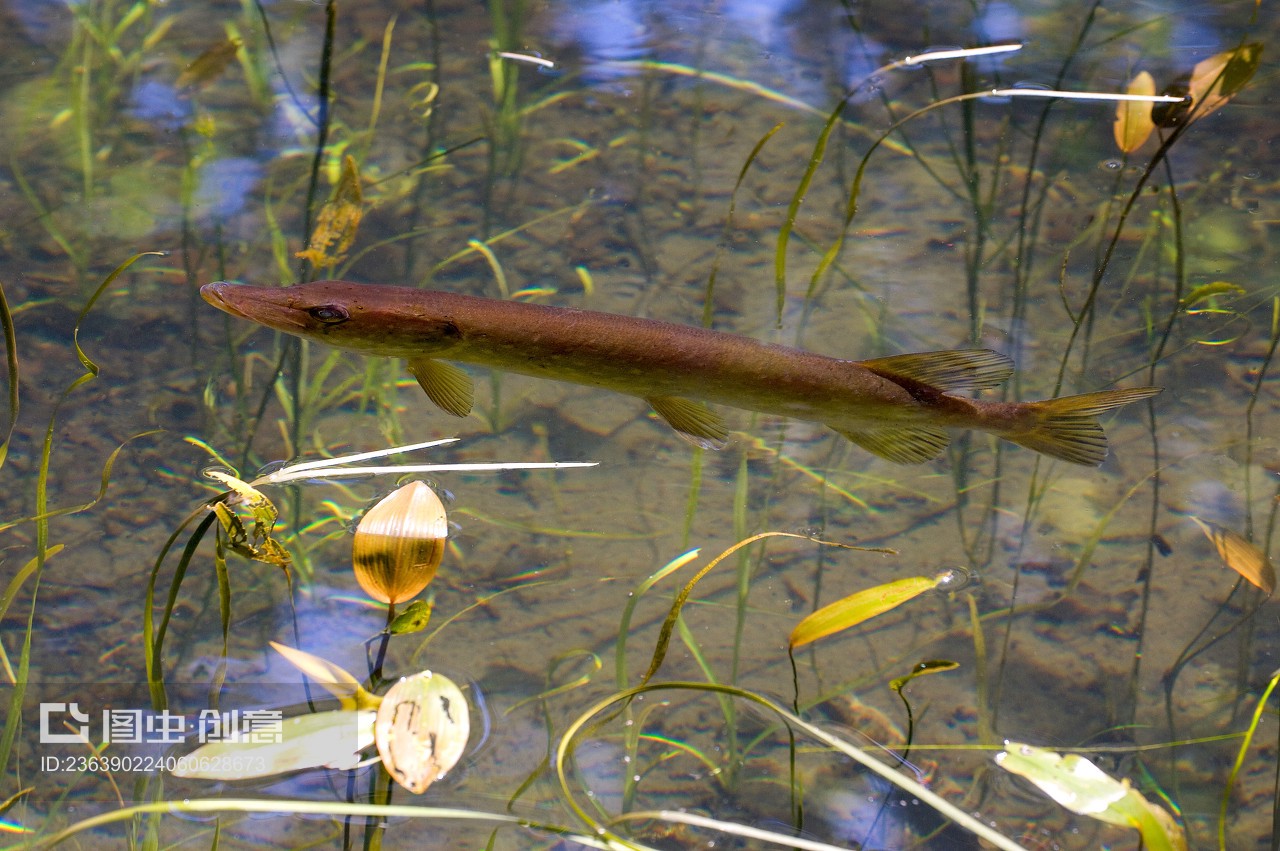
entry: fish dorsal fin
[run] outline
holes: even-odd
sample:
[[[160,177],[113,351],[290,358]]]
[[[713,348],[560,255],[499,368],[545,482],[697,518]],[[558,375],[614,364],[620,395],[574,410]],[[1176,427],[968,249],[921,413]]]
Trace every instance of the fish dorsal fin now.
[[[860,430],[834,429],[855,444],[880,457],[896,463],[907,464],[923,463],[936,457],[949,445],[950,437],[944,430],[926,426],[903,426],[899,427]]]
[[[451,415],[465,417],[470,413],[473,402],[473,385],[470,376],[460,368],[448,363],[428,358],[412,358],[408,360],[408,369],[433,403]]]
[[[968,390],[997,386],[1006,380],[1014,370],[1013,362],[1005,355],[986,349],[945,351],[907,354],[862,361],[860,365],[889,379],[903,378],[926,384],[943,391]]]
[[[727,444],[728,430],[722,417],[703,404],[679,397],[667,396],[656,396],[645,400],[662,419],[682,436],[704,449],[721,449]]]

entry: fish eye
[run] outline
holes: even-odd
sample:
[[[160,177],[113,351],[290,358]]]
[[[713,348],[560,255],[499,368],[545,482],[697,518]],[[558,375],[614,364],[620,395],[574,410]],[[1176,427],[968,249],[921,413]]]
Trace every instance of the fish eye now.
[[[346,309],[338,305],[320,305],[310,308],[308,311],[309,315],[314,319],[324,324],[331,325],[339,324],[349,319],[349,314]]]

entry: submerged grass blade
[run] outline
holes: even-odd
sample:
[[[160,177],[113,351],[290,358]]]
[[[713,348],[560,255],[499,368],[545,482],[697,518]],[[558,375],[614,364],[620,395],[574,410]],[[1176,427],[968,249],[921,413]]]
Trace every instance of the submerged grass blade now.
[[[698,583],[719,564],[727,558],[744,547],[769,537],[781,537],[807,540],[820,545],[860,551],[897,554],[896,550],[885,548],[872,548],[827,541],[796,533],[776,532],[760,533],[740,541],[724,551],[699,571],[685,584],[677,595],[668,614],[660,628],[659,635],[649,667],[640,680],[640,685],[646,684],[656,673],[664,661],[672,633],[685,603]]]
[[[161,801],[131,806],[94,816],[71,825],[42,841],[42,845],[55,846],[79,834],[115,823],[130,821],[142,815],[213,814],[232,812],[253,813],[268,815],[288,814],[334,818],[345,816],[384,819],[428,819],[490,822],[527,829],[604,851],[657,851],[647,846],[585,835],[566,827],[533,820],[526,817],[503,813],[493,813],[474,809],[298,800],[276,799],[271,800],[226,798]]]
[[[625,688],[627,679],[626,664],[626,647],[635,608],[645,594],[664,578],[698,557],[701,549],[695,548],[676,557],[637,585],[628,596],[620,622],[615,660],[615,674],[617,687],[621,689]]]
[[[838,751],[947,819],[1003,851],[1026,851],[1022,846],[990,827],[978,818],[949,802],[922,784],[900,773],[890,766],[760,695],[734,686],[676,681],[644,684],[622,691],[598,701],[570,724],[556,746],[555,770],[565,802],[594,835],[613,841],[618,839],[606,826],[590,816],[574,797],[569,778],[569,766],[576,739],[581,734],[594,728],[591,719],[616,704],[627,704],[638,695],[666,690],[703,692],[730,696],[749,701],[774,714],[790,728],[799,730],[825,745]],[[793,845],[793,836],[778,844]]]
[[[1242,767],[1247,753],[1270,696],[1280,682],[1280,670],[1273,673],[1266,688],[1260,697],[1252,715],[1249,726],[1246,730],[1230,773],[1224,786],[1220,808],[1217,830],[1219,849],[1226,851],[1226,826],[1234,785]]]
[[[5,338],[5,343],[8,383],[9,420],[3,440],[0,444],[0,469],[4,465],[19,415],[19,363],[16,342],[16,335],[11,311],[2,284],[0,284],[0,322]]]

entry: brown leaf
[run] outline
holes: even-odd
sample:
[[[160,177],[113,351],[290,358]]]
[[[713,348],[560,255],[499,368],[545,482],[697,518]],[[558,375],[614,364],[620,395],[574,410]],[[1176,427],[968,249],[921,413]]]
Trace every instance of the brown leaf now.
[[[1156,125],[1167,128],[1174,127],[1203,117],[1217,110],[1241,91],[1257,70],[1262,50],[1262,43],[1250,43],[1215,55],[1198,63],[1189,74],[1168,85],[1162,94],[1187,97],[1182,103],[1157,105],[1152,111],[1152,119]]]
[[[175,84],[178,90],[205,85],[217,78],[235,58],[242,44],[241,39],[229,37],[207,49],[187,66],[178,77]]]
[[[358,168],[354,159],[349,155],[344,158],[341,176],[332,198],[321,210],[308,247],[297,253],[297,257],[309,260],[315,268],[326,268],[335,266],[342,261],[354,242],[363,213],[363,198]]]
[[[1195,517],[1191,517],[1213,543],[1224,563],[1269,596],[1275,591],[1276,575],[1274,567],[1266,555],[1256,546],[1234,531],[1204,522]]]

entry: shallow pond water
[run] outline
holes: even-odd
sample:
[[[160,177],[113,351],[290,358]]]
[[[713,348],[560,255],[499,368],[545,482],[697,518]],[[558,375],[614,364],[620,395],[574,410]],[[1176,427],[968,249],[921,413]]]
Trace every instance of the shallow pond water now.
[[[2,470],[6,605],[0,625],[10,752],[2,798],[32,788],[5,813],[15,843],[153,801],[159,812],[95,825],[95,840],[225,847],[364,844],[366,832],[388,847],[571,847],[598,822],[646,847],[765,847],[761,840],[629,813],[676,810],[841,847],[978,848],[974,837],[747,699],[668,685],[613,704],[667,647],[650,685],[713,681],[774,702],[887,761],[911,742],[904,772],[1024,848],[1138,847],[1138,832],[1070,812],[992,762],[1006,740],[1081,754],[1178,815],[1193,847],[1267,847],[1274,809],[1277,723],[1268,707],[1236,773],[1231,768],[1277,660],[1277,609],[1229,567],[1192,517],[1239,536],[1235,562],[1272,550],[1280,451],[1274,378],[1277,194],[1274,21],[1248,2],[1111,6],[1036,3],[624,2],[160,4],[87,1],[2,4],[0,282],[14,321],[19,407]],[[710,326],[845,359],[986,347],[1013,357],[1018,371],[982,398],[1015,401],[1153,383],[1162,395],[1103,415],[1110,451],[1100,469],[1057,462],[975,431],[959,433],[936,461],[906,466],[875,457],[819,424],[726,409],[731,438],[721,451],[696,449],[633,396],[474,368],[475,410],[460,420],[436,409],[397,360],[336,353],[220,313],[199,298],[198,286],[218,279],[272,285],[326,277],[414,286]],[[139,765],[192,746],[159,738],[158,688],[148,688],[146,598],[153,582],[168,714],[332,708],[268,643],[293,644],[365,678],[387,617],[352,577],[350,529],[396,476],[266,487],[292,570],[229,554],[220,584],[212,532],[182,557],[217,488],[201,471],[231,465],[247,479],[269,463],[347,454],[451,437],[458,442],[395,459],[403,463],[596,462],[587,469],[429,472],[452,524],[426,631],[391,637],[382,670],[388,681],[429,668],[455,680],[470,701],[471,743],[458,765],[420,797],[391,786],[390,804],[468,810],[476,821],[422,810],[343,822],[343,802],[387,801],[378,765],[233,781],[177,778]],[[1162,88],[1213,56],[1255,42],[1263,47],[1253,78],[1221,108],[1124,155],[1113,138],[1114,103],[1029,97],[1027,88],[1119,93],[1142,70]],[[956,568],[969,577],[797,651],[789,662],[788,634],[808,612],[867,587]],[[349,159],[360,179],[354,240],[317,268],[299,256]],[[105,770],[81,770],[110,720],[128,717],[152,734],[131,745],[120,727]],[[775,532],[726,556],[695,585],[669,637],[662,626],[682,585],[737,542]],[[1020,50],[886,67],[930,50],[1020,43]],[[928,659],[959,663],[894,691],[889,684]],[[162,802],[205,799],[266,802],[195,813]],[[88,718],[87,745],[60,731],[72,704]],[[565,786],[556,778],[556,748],[572,729]],[[152,250],[127,268],[81,313],[115,267]],[[646,580],[697,547],[673,573]]]

